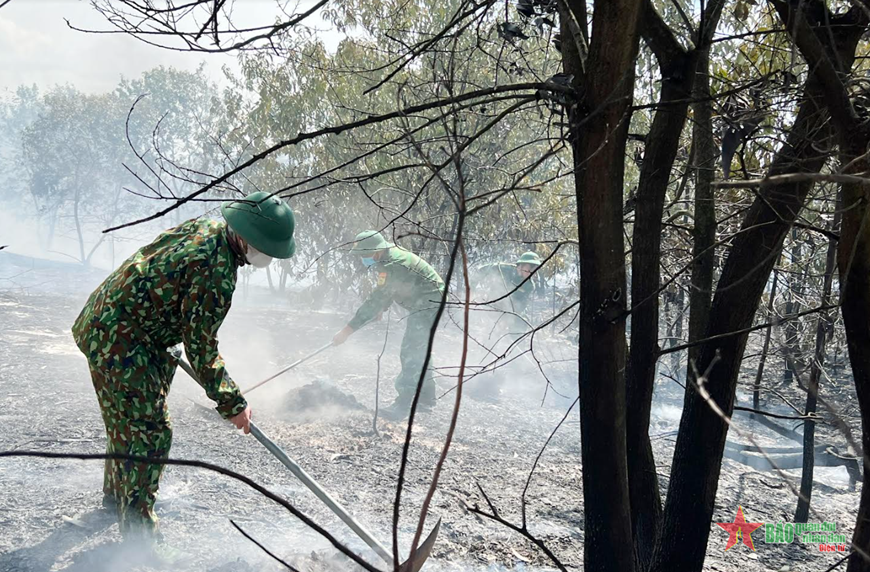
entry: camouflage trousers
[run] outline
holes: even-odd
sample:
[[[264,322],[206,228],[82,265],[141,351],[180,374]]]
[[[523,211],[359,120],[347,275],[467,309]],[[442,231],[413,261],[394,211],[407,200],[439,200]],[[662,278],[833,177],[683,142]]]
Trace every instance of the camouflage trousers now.
[[[166,400],[178,361],[165,350],[155,350],[139,344],[129,344],[115,340],[109,359],[100,359],[100,364],[89,363],[92,378],[106,430],[107,440],[107,453],[118,453],[143,457],[168,458],[172,440],[172,431]],[[116,502],[122,535],[140,534],[153,535],[157,533],[158,520],[153,510],[164,465],[110,459],[105,462],[103,491],[106,496]]]
[[[406,327],[400,350],[401,371],[394,384],[399,395],[408,398],[412,397],[416,390],[426,357],[430,333],[436,316],[436,309],[412,311],[406,319]],[[436,390],[432,366],[431,357],[425,373],[421,395],[422,402],[434,402]]]

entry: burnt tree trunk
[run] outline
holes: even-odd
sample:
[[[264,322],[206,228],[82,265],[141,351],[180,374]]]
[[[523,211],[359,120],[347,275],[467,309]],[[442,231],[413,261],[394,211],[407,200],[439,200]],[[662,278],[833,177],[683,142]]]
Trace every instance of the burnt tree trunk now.
[[[265,267],[267,280],[269,286],[270,292],[274,293],[275,292],[275,288],[273,282],[271,272],[271,264]]]
[[[632,320],[630,351],[626,376],[627,422],[626,432],[628,469],[633,533],[639,570],[645,570],[649,565],[658,537],[661,514],[661,501],[655,462],[649,435],[649,425],[656,364],[659,353],[659,301],[662,213],[672,165],[675,159],[686,115],[695,61],[682,48],[650,4],[645,3],[644,41],[653,49],[661,68],[677,72],[663,81],[657,110],[647,140],[637,193],[633,236],[631,282]]]
[[[631,343],[626,377],[627,399],[627,453],[632,520],[632,529],[639,569],[645,570],[649,567],[660,529],[661,503],[656,467],[649,435],[650,414],[656,367],[660,350],[658,344],[660,311],[659,306],[662,218],[671,171],[678,151],[681,134],[685,123],[700,53],[698,49],[685,51],[650,2],[645,2],[643,38],[657,58],[663,78],[658,107],[648,135],[636,198],[636,210],[633,236],[631,289],[632,309]],[[717,24],[723,1],[710,2],[701,44],[708,42]],[[682,320],[682,303],[676,313],[676,320]]]
[[[807,385],[807,395],[805,411],[806,415],[815,414],[817,407],[817,402],[822,366],[824,362],[828,333],[832,330],[833,324],[828,310],[824,310],[818,315],[814,356],[811,367],[810,375]],[[804,523],[808,521],[813,482],[815,449],[814,444],[815,421],[805,421],[803,431],[803,453],[800,495],[796,509],[794,521]],[[833,276],[836,261],[837,241],[831,238],[827,249],[824,276],[823,288],[820,305],[825,307],[829,304],[832,290]],[[832,232],[838,232],[842,215],[841,209],[837,207],[832,225]]]
[[[844,321],[848,348],[862,421],[862,443],[864,475],[870,470],[867,453],[870,449],[870,348],[870,258],[870,225],[866,222],[869,216],[870,188],[867,184],[843,184],[842,188],[844,213],[838,251],[838,264],[841,293],[841,309]],[[870,572],[870,511],[870,494],[865,479],[852,540],[853,546],[863,552],[854,554],[849,561],[847,572]],[[859,145],[848,146],[849,135],[844,133],[841,142],[841,153],[852,159],[866,153],[866,149],[858,151]],[[866,172],[870,165],[866,157],[855,162],[853,168],[854,172]],[[863,145],[870,141],[865,131]]]
[[[865,173],[870,166],[866,153],[870,139],[870,127],[865,119],[857,114],[842,78],[851,71],[857,40],[866,30],[870,21],[864,5],[855,5],[847,13],[832,15],[823,2],[791,4],[776,0],[772,3],[822,88],[834,127],[837,131],[841,162],[846,173]],[[843,207],[842,230],[838,244],[837,261],[840,282],[841,306],[850,357],[862,421],[862,444],[865,474],[870,465],[866,453],[870,445],[870,351],[870,322],[866,319],[870,310],[870,231],[868,203],[870,199],[870,185],[859,183],[841,184]],[[852,543],[854,553],[849,559],[847,572],[870,572],[870,492],[865,485],[862,492]],[[836,51],[829,48],[828,41],[837,41]]]
[[[669,342],[669,347],[675,347],[679,342],[683,340],[684,328],[684,317],[687,310],[686,302],[685,289],[677,282],[677,293],[675,297],[674,306],[676,310],[673,317],[671,336]],[[675,375],[679,376],[680,360],[680,352],[673,352],[671,355],[671,370]]]
[[[693,369],[688,381],[684,408],[677,440],[666,502],[661,540],[651,569],[657,572],[693,572],[702,570],[710,528],[727,430],[724,420],[714,413],[695,389],[697,378]],[[776,184],[765,183],[760,189],[758,197],[748,211],[724,266],[711,308],[706,337],[727,334],[750,326],[774,264],[781,251],[784,239],[801,208],[812,184],[808,183]],[[828,138],[827,115],[817,83],[811,80],[805,90],[793,129],[771,165],[768,175],[801,172],[818,172],[825,161],[814,148]],[[699,347],[696,370],[706,378],[707,390],[726,414],[731,415],[739,368],[747,339],[746,333],[709,341]]]
[[[84,236],[81,221],[80,212],[81,193],[77,187],[73,200],[73,214],[79,250],[79,258],[81,262],[85,267],[89,266],[89,262],[85,254]]]
[[[707,328],[712,297],[716,234],[715,199],[712,186],[719,154],[713,132],[712,107],[709,72],[709,49],[700,54],[697,68],[698,72],[693,91],[693,98],[698,102],[693,105],[694,124],[693,129],[693,143],[695,150],[696,171],[694,204],[693,257],[690,297],[689,333],[688,342],[700,340]],[[691,369],[697,360],[698,346],[689,348],[686,380],[690,378]]]
[[[632,540],[626,450],[624,366],[626,359],[625,319],[626,288],[623,222],[624,155],[631,113],[635,60],[638,48],[638,26],[643,0],[595,0],[588,57],[583,65],[578,42],[571,41],[569,22],[562,22],[563,37],[562,52],[565,72],[574,75],[574,86],[583,97],[569,110],[577,203],[581,281],[580,306],[579,383],[585,529],[584,560],[586,572],[610,571],[632,572],[635,568]],[[566,4],[573,21],[583,26],[585,22],[585,0],[569,0]]]
[[[797,229],[792,229],[792,243],[789,255],[791,264],[789,270],[786,274],[788,291],[784,317],[789,318],[802,311],[802,302],[806,277],[803,270],[798,271],[803,253],[802,245],[798,240],[798,234]],[[783,370],[783,384],[787,387],[791,385],[796,377],[802,373],[797,369],[803,369],[800,365],[801,354],[800,347],[800,319],[793,319],[786,322],[783,328],[784,332],[783,351],[785,366]]]
[[[278,284],[278,292],[281,294],[285,293],[286,289],[287,282],[289,277],[290,270],[286,267],[287,263],[283,261],[278,266],[279,277]]]
[[[656,364],[659,353],[659,301],[662,213],[672,165],[675,159],[680,137],[686,116],[687,103],[673,104],[676,100],[688,101],[691,88],[693,62],[676,41],[653,7],[647,3],[644,16],[645,24],[644,40],[653,48],[662,69],[669,64],[680,70],[679,79],[669,78],[663,81],[659,103],[647,140],[636,198],[636,209],[633,235],[631,283],[632,319],[630,351],[626,376],[627,422],[627,456],[632,519],[632,530],[640,571],[648,567],[657,540],[661,514],[661,502],[654,457],[649,436],[649,425]],[[661,37],[648,39],[653,34]]]
[[[753,409],[759,409],[760,403],[760,391],[766,360],[768,355],[772,330],[774,326],[768,326],[765,330],[765,335],[761,354],[753,388],[752,405]],[[773,274],[773,278],[767,310],[767,321],[772,323],[774,319],[775,303],[779,274],[778,270],[774,269]],[[754,413],[752,418],[757,418]]]

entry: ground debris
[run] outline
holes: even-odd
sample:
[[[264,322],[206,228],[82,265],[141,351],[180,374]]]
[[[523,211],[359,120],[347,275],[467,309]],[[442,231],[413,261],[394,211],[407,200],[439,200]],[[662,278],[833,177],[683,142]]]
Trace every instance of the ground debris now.
[[[570,570],[582,567],[584,535],[581,439],[577,414],[571,414],[548,444],[529,480],[532,464],[573,401],[548,393],[546,405],[541,405],[544,388],[528,376],[526,392],[508,392],[495,404],[463,399],[456,432],[427,520],[442,518],[442,529],[426,570],[433,572],[551,572],[555,564],[531,542],[505,527],[469,512],[469,507],[487,508],[478,483],[506,520],[519,526],[524,489],[529,528]],[[312,359],[286,378],[313,381],[286,392],[276,380],[271,400],[256,392],[251,406],[262,429],[382,541],[389,544],[397,475],[406,427],[379,421],[377,436],[371,431],[375,399],[384,407],[396,397],[391,381],[399,372],[400,337],[390,338],[382,363],[377,397],[375,356],[383,349],[383,337],[359,338],[331,351],[328,365]],[[40,448],[87,453],[104,452],[103,427],[86,362],[77,350],[44,352],[26,331],[67,332],[90,291],[59,295],[33,294],[15,302],[0,293],[0,382],[12,379],[12,393],[0,395],[5,431],[0,436],[0,449]],[[361,569],[283,508],[236,481],[184,467],[166,468],[157,507],[166,542],[193,556],[194,564],[174,572],[274,572],[285,569],[237,533],[228,521],[242,522],[253,537],[302,572],[341,572]],[[0,465],[0,572],[84,572],[125,570],[114,565],[121,539],[115,515],[101,511],[102,463],[10,458]],[[200,387],[179,375],[169,399],[175,423],[172,457],[203,460],[244,473],[289,501],[380,569],[382,564],[344,524],[256,441],[233,430],[211,407],[190,407],[190,401],[204,401]],[[287,346],[327,337],[343,325],[343,317],[325,315],[302,332],[281,327],[270,306],[238,304],[230,314],[220,342],[228,364],[237,379],[259,379],[272,372],[255,359],[256,355],[284,356]],[[786,482],[797,484],[800,470],[787,470],[787,481],[774,471],[761,471],[726,458],[721,471],[714,522],[732,522],[739,505],[750,522],[790,522],[797,501]],[[406,472],[399,546],[404,557],[451,419],[454,394],[448,393],[431,412],[417,416]],[[761,529],[753,535],[758,559],[742,544],[725,552],[728,533],[712,523],[705,569],[727,571],[823,570],[839,557],[805,544],[767,544]],[[851,536],[861,489],[850,491],[845,467],[817,467],[813,499],[814,521],[836,522],[838,532]],[[652,445],[664,489],[682,409],[682,392],[658,396],[651,420]],[[756,444],[769,449],[783,446],[781,438],[747,418],[740,419]],[[293,324],[304,318],[289,311],[279,318]],[[454,381],[439,376],[440,392],[447,392]],[[450,356],[439,350],[440,363],[450,363]],[[157,572],[134,565],[131,572]],[[565,383],[577,373],[565,369]],[[748,443],[732,432],[731,441]],[[24,409],[29,415],[9,414]]]
[[[245,560],[241,558],[237,558],[236,560],[217,567],[208,569],[208,572],[263,572],[262,567],[254,567]]]
[[[313,382],[293,389],[286,393],[283,399],[281,410],[282,415],[295,420],[308,420],[334,417],[347,410],[356,411],[366,410],[366,407],[359,403],[356,398],[342,391],[336,386],[324,380],[317,380]]]

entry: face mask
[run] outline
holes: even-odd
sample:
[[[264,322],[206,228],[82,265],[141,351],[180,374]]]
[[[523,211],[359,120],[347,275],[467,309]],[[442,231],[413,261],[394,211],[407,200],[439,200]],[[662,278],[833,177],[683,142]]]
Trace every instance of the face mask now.
[[[272,257],[265,254],[248,245],[246,255],[248,263],[257,268],[264,268],[270,265],[273,259]]]
[[[361,260],[363,264],[367,267],[369,267],[373,266],[376,262],[374,258],[366,257],[362,257]]]

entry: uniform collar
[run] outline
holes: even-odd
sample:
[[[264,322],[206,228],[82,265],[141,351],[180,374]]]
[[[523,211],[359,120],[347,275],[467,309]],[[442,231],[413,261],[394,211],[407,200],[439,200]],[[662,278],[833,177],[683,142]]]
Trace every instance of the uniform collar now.
[[[241,267],[247,264],[247,260],[238,240],[234,240],[228,226],[224,222],[224,231],[223,233],[229,249],[237,266]]]
[[[387,249],[387,254],[383,256],[379,259],[375,261],[375,266],[389,262],[393,259],[394,255],[394,251],[395,247],[391,247]]]

